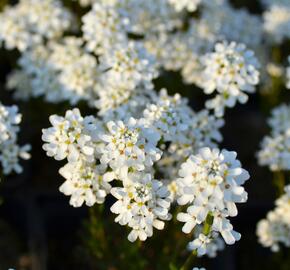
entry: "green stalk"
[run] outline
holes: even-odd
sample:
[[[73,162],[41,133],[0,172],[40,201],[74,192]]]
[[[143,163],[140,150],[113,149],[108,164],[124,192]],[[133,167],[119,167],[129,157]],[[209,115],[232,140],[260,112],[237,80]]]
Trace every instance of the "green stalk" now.
[[[280,196],[284,193],[285,179],[285,175],[283,171],[275,171],[274,174],[274,178],[273,180],[277,190],[278,196]]]
[[[192,251],[183,265],[180,269],[181,270],[191,270],[193,267],[194,262],[197,257],[197,252],[195,249],[193,252]],[[209,212],[206,218],[203,228],[202,233],[207,236],[208,235],[210,234],[212,225],[213,223],[213,216],[211,212]]]

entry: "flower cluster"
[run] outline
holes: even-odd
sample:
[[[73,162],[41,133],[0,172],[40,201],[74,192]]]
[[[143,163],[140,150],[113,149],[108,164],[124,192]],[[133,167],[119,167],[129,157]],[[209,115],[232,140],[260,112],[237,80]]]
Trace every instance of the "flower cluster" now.
[[[217,234],[219,233],[212,233],[208,235],[203,234],[199,228],[196,229],[194,233],[195,239],[188,244],[188,249],[191,251],[196,251],[198,257],[200,257],[206,255],[210,258],[213,258],[217,256],[217,251],[222,251],[225,247],[225,245],[223,239]]]
[[[272,115],[268,122],[271,128],[271,135],[265,136],[261,143],[261,150],[257,153],[259,164],[263,166],[268,166],[273,171],[286,170],[290,170],[290,109],[289,105],[283,104],[272,110]]]
[[[132,179],[123,182],[123,187],[118,187],[112,188],[111,193],[117,200],[111,208],[112,212],[118,215],[115,220],[117,222],[121,225],[127,225],[132,229],[128,237],[129,241],[133,242],[138,238],[142,241],[144,241],[153,234],[153,227],[160,230],[164,228],[164,220],[170,219],[169,209],[170,205],[169,193],[166,187],[159,181],[152,179],[150,174],[140,173],[132,174]]]
[[[147,128],[138,120],[131,118],[126,122],[118,121],[110,121],[105,125],[92,116],[82,117],[78,109],[66,112],[65,118],[53,114],[50,118],[52,127],[43,130],[43,139],[46,143],[42,146],[48,155],[58,160],[67,159],[68,163],[60,169],[60,173],[67,181],[60,187],[60,191],[71,196],[70,202],[74,207],[78,207],[85,203],[90,206],[96,203],[103,203],[107,194],[111,193],[117,200],[110,210],[118,215],[115,221],[123,225],[127,225],[133,229],[128,237],[131,242],[139,238],[144,241],[148,237],[152,236],[153,226],[161,230],[165,224],[160,220],[166,220],[170,218],[168,211],[170,205],[169,192],[161,182],[151,178],[152,174],[151,169],[154,162],[160,159],[162,151],[156,147],[159,139],[159,134]],[[116,187],[112,188],[111,183],[114,179],[122,182],[123,187]]]
[[[184,82],[196,84],[207,92],[209,81],[222,80],[226,89],[217,88],[218,96],[207,103],[210,108],[216,107],[217,114],[221,115],[225,106],[234,106],[237,100],[244,103],[247,98],[244,91],[252,92],[258,81],[257,65],[253,56],[243,49],[243,45],[229,46],[228,50],[234,50],[239,56],[239,60],[233,64],[234,74],[231,68],[225,68],[221,76],[214,78],[207,73],[214,74],[219,71],[206,69],[214,61],[212,50],[219,40],[230,40],[256,48],[262,39],[261,20],[256,15],[252,15],[243,9],[235,9],[226,1],[217,0],[213,1],[193,1],[153,0],[141,2],[137,0],[121,1],[99,1],[85,0],[79,1],[82,6],[90,6],[89,11],[82,17],[79,29],[68,29],[73,16],[56,0],[46,0],[36,5],[32,0],[23,0],[17,5],[6,9],[10,12],[9,18],[20,28],[18,32],[28,35],[31,45],[24,41],[22,45],[7,46],[10,41],[8,32],[2,38],[8,48],[18,47],[23,53],[18,63],[19,68],[12,73],[7,84],[8,88],[16,90],[15,97],[25,99],[31,97],[44,96],[46,101],[55,103],[67,100],[73,105],[82,100],[86,101],[88,105],[96,108],[103,115],[131,102],[131,100],[147,94],[153,87],[153,80],[159,75],[158,69],[164,68],[168,70],[181,71]],[[185,13],[195,11],[201,5],[200,18],[191,18],[187,23],[184,19]],[[33,23],[29,27],[25,25],[25,32],[20,26],[19,18],[33,18]],[[71,30],[71,36],[61,36],[65,30]],[[25,16],[19,15],[18,9],[25,9]],[[39,16],[40,10],[46,10],[47,16]],[[33,34],[38,35],[37,42],[29,37]],[[5,23],[9,21],[3,12],[2,16]],[[37,29],[31,33],[26,29],[35,28]],[[27,7],[34,6],[36,11]],[[52,17],[56,18],[52,21],[47,19]],[[78,33],[76,38],[72,32]],[[240,67],[242,61],[245,67]],[[13,43],[18,40],[13,38]],[[217,47],[223,46],[217,43]],[[239,85],[233,88],[233,84]]]
[[[202,86],[206,94],[211,94],[216,90],[218,94],[214,98],[206,103],[207,108],[214,109],[217,116],[223,116],[225,107],[233,107],[237,101],[244,104],[248,99],[247,92],[252,93],[255,91],[255,85],[257,85],[259,81],[259,72],[257,69],[259,65],[255,57],[253,52],[246,49],[245,45],[233,43],[220,43],[216,44],[214,52],[206,54],[202,59],[201,62],[204,67],[204,71],[202,73],[202,77],[203,81]]]
[[[60,37],[64,31],[68,30],[72,21],[72,15],[62,4],[60,0],[44,0],[40,1],[36,0],[22,0],[15,6],[6,8],[2,14],[0,14],[0,23],[1,27],[0,32],[0,43],[4,41],[6,49],[12,49],[16,48],[21,51],[25,51],[26,49],[43,42],[46,39],[52,39]]]
[[[49,157],[54,157],[57,161],[66,159],[68,163],[60,169],[60,173],[66,180],[59,190],[70,197],[70,204],[77,208],[83,204],[90,206],[96,203],[103,203],[107,194],[112,194],[117,200],[110,210],[117,215],[115,221],[122,225],[128,225],[132,230],[128,237],[130,241],[134,241],[138,238],[144,241],[148,237],[152,236],[153,228],[163,229],[165,220],[170,220],[169,207],[176,194],[176,183],[177,171],[172,173],[180,163],[201,146],[211,146],[222,139],[219,129],[224,123],[221,119],[216,119],[205,110],[195,113],[179,95],[169,96],[165,90],[161,90],[160,94],[151,98],[152,103],[147,105],[139,118],[134,118],[120,112],[114,115],[99,118],[92,116],[82,117],[78,109],[67,111],[65,117],[54,115],[50,116],[51,127],[43,130],[42,138],[45,143],[43,147]],[[165,176],[158,180],[154,179],[156,174]],[[120,184],[114,185],[115,182]]]
[[[200,148],[205,146],[212,147],[216,146],[218,142],[222,141],[220,130],[224,123],[223,119],[218,119],[207,110],[202,110],[196,113],[188,106],[188,100],[177,94],[172,97],[168,95],[165,89],[162,89],[157,97],[154,98],[152,104],[146,106],[143,115],[147,123],[159,133],[162,141],[161,147],[163,151],[163,157],[157,165],[169,182],[169,186],[174,185],[175,181],[178,176],[178,169],[183,162],[192,154]]]
[[[279,1],[265,1],[266,6],[267,8],[263,15],[264,23],[264,27],[265,31],[273,41],[275,43],[281,43],[285,40],[290,38],[290,33],[289,35],[290,27],[290,6],[289,1],[281,1],[277,0]]]
[[[78,109],[67,111],[65,117],[54,115],[50,116],[50,122],[53,126],[43,130],[43,134],[42,138],[45,143],[43,147],[48,156],[54,157],[57,161],[67,159],[68,163],[60,169],[60,173],[66,180],[64,184],[60,187],[60,191],[67,195],[71,195],[70,204],[76,207],[80,207],[85,202],[89,207],[96,203],[102,203],[109,192],[111,187],[109,183],[114,179],[113,173],[106,173],[106,166],[95,163],[96,158],[95,147],[99,142],[92,133],[102,126],[97,123],[95,118],[89,117],[82,118]]]
[[[13,72],[8,80],[8,88],[16,89],[16,97],[26,99],[31,96],[35,97],[44,96],[47,101],[55,103],[68,100],[73,105],[82,100],[87,101],[90,106],[98,108],[101,114],[122,104],[127,102],[130,97],[135,95],[152,89],[152,81],[158,74],[153,61],[140,44],[135,43],[131,43],[126,47],[116,47],[114,51],[109,54],[102,55],[98,60],[93,54],[87,52],[81,39],[73,37],[67,37],[63,40],[58,42],[52,42],[46,46],[40,45],[36,46],[21,56],[18,62],[20,69]],[[23,86],[23,80],[28,83]]]
[[[30,158],[30,154],[28,152],[30,149],[30,145],[19,146],[17,143],[17,139],[19,130],[19,125],[21,121],[21,114],[18,113],[18,108],[16,105],[10,106],[5,106],[2,104],[0,104],[0,160],[2,167],[3,173],[7,175],[14,171],[14,172],[18,173],[22,173],[22,168],[19,162],[19,158],[26,160]]]
[[[240,234],[235,231],[228,218],[237,215],[236,203],[243,203],[247,201],[247,194],[242,186],[249,177],[248,172],[241,168],[241,163],[236,159],[237,153],[224,150],[220,151],[217,149],[201,148],[197,155],[191,155],[186,162],[182,164],[179,173],[180,178],[177,181],[179,192],[177,202],[181,205],[189,205],[185,213],[179,213],[177,219],[185,224],[181,230],[185,233],[189,233],[198,225],[206,223],[212,217],[211,228],[207,236],[201,234],[198,239],[193,241],[192,247],[198,249],[198,253],[202,255],[206,253],[206,247],[212,237],[211,234],[220,233],[227,244],[233,244],[240,239]]]
[[[279,251],[281,243],[286,247],[290,247],[290,185],[285,187],[285,193],[279,198],[275,201],[276,206],[274,210],[270,211],[267,215],[266,219],[259,221],[257,228],[257,234],[259,238],[259,242],[265,247],[269,247],[274,252]]]

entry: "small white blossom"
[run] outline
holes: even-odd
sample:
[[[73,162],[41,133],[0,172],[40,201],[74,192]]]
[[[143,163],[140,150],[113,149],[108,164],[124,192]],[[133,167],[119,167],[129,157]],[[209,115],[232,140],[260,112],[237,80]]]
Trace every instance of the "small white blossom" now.
[[[113,172],[106,172],[106,166],[98,165],[91,163],[83,161],[78,161],[73,163],[69,163],[62,167],[59,172],[66,180],[59,189],[62,192],[66,195],[71,196],[70,200],[70,204],[75,207],[79,207],[85,202],[86,206],[91,206],[97,203],[103,203],[107,194],[110,193],[111,187],[110,182],[114,180],[115,176]]]
[[[164,220],[168,220],[170,216],[168,212],[170,205],[169,193],[166,187],[159,181],[152,179],[150,174],[139,173],[138,175],[135,174],[130,176],[127,180],[123,182],[123,187],[112,188],[111,193],[117,200],[111,208],[112,212],[118,215],[114,220],[121,225],[127,225],[132,229],[128,237],[129,241],[134,242],[138,237],[142,242],[153,235],[153,227],[159,230],[164,228]]]
[[[126,177],[128,170],[144,171],[146,167],[151,167],[153,163],[161,158],[162,151],[156,147],[160,137],[154,130],[144,127],[139,121],[131,117],[126,123],[121,121],[115,122],[111,121],[107,123],[108,133],[101,134],[100,139],[105,143],[104,147],[100,150],[101,156],[100,160],[102,164],[107,164],[122,177]]]
[[[74,162],[79,160],[82,154],[88,157],[92,157],[94,153],[94,149],[92,146],[92,140],[90,135],[86,134],[84,118],[80,114],[79,109],[74,109],[66,112],[65,117],[54,115],[50,116],[50,122],[53,126],[51,128],[41,130],[43,131],[42,140],[47,143],[43,144],[43,148],[47,153],[47,155],[53,157],[57,160],[62,160],[67,158],[69,162]]]
[[[172,97],[168,96],[166,91],[164,88],[160,93],[158,98],[155,104],[150,104],[144,111],[144,117],[149,124],[156,128],[163,140],[166,141],[185,143],[187,142],[186,136],[186,132],[190,129],[192,121],[194,114],[192,110],[188,106],[185,99],[183,99],[177,94]]]
[[[198,238],[197,238],[191,242],[190,243],[190,247],[192,250],[196,250],[198,256],[202,256],[206,254],[207,252],[207,247],[211,241],[211,238],[201,233],[202,234],[199,234]]]
[[[104,1],[99,1],[94,4],[92,8],[86,15],[81,18],[83,23],[82,28],[84,40],[87,42],[87,46],[88,50],[93,51],[97,54],[102,54],[115,45],[122,42],[127,40],[126,34],[123,30],[124,26],[123,18],[119,16],[117,9],[114,8],[114,5]]]
[[[19,130],[19,125],[21,121],[21,116],[18,112],[18,107],[14,105],[12,106],[3,106],[1,103],[0,108],[0,143],[2,143],[6,141],[7,140],[15,140],[17,135],[17,133]]]
[[[225,248],[225,244],[223,240],[218,234],[218,233],[213,232],[208,235],[207,236],[202,233],[202,229],[203,228],[199,227],[195,229],[194,234],[194,240],[188,243],[188,247],[187,245],[188,250],[192,251],[197,250],[197,256],[200,257],[204,255],[208,256],[209,258],[213,258],[217,256],[217,252],[222,250]]]

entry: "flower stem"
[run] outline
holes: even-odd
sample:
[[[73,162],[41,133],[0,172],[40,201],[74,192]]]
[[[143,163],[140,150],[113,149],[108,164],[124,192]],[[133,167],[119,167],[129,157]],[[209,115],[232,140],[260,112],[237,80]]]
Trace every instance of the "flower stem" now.
[[[285,181],[285,177],[284,172],[280,171],[276,171],[275,173],[274,171],[274,185],[276,186],[277,190],[278,196],[281,196],[284,192]]]
[[[183,265],[180,269],[181,270],[190,270],[193,268],[193,264],[195,260],[197,257],[197,251],[195,250],[193,251],[192,251]],[[205,222],[203,228],[202,233],[207,236],[211,232],[211,228],[213,223],[213,216],[211,212],[209,212],[205,220]]]
[[[211,232],[211,228],[213,223],[213,216],[211,212],[209,212],[206,218],[203,228],[203,234],[207,236]]]
[[[184,264],[180,269],[181,270],[191,270],[193,268],[193,264],[197,256],[197,252],[195,250],[191,252]]]

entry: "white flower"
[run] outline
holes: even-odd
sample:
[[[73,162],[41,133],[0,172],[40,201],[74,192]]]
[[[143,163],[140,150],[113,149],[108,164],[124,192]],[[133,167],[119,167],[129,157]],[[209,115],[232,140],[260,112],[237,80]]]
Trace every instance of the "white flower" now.
[[[12,106],[4,106],[0,103],[0,143],[2,143],[8,140],[15,140],[17,135],[17,133],[19,130],[19,125],[21,121],[21,116],[18,112],[18,107],[14,105]]]
[[[185,222],[182,231],[189,234],[197,224],[202,224],[206,219],[208,215],[213,215],[213,221],[212,230],[220,233],[227,244],[232,244],[239,239],[239,235],[234,231],[232,226],[227,218],[233,216],[237,216],[237,209],[235,203],[242,203],[247,201],[247,194],[241,185],[249,178],[248,172],[241,168],[241,164],[236,158],[236,153],[223,150],[221,152],[217,149],[202,148],[197,155],[191,155],[186,162],[182,164],[179,173],[180,177],[177,181],[179,188],[179,195],[177,202],[181,205],[190,205],[187,209],[187,213],[179,213],[177,217],[178,221]]]
[[[15,144],[15,142],[8,141],[3,143],[0,148],[0,161],[3,169],[3,173],[7,175],[14,171],[18,174],[22,173],[23,170],[21,165],[19,163],[19,158],[26,160],[30,159],[31,155],[30,156],[29,152],[31,149],[30,145],[25,145],[20,147],[19,145]]]
[[[19,130],[19,125],[21,121],[21,114],[18,113],[18,108],[16,105],[10,106],[5,106],[0,103],[0,160],[4,174],[9,174],[14,171],[18,174],[22,172],[22,167],[19,163],[19,158],[26,160],[30,158],[30,154],[28,153],[30,150],[30,145],[19,146],[17,143],[18,134]]]
[[[264,21],[264,28],[265,30],[273,40],[274,42],[279,44],[283,42],[283,40],[288,39],[290,38],[290,5],[284,5],[274,4],[269,7],[269,9],[265,11],[263,15]]]
[[[290,189],[289,185],[285,187],[285,194],[276,200],[276,208],[268,213],[266,218],[258,222],[257,229],[257,235],[259,238],[259,242],[265,247],[270,247],[273,252],[276,252],[280,250],[280,245],[282,244],[289,248],[290,246]]]
[[[98,83],[95,87],[94,91],[98,98],[91,101],[90,104],[97,107],[100,111],[101,114],[105,114],[108,110],[116,108],[126,103],[135,96],[145,91],[152,90],[153,86],[152,80],[156,78],[158,74],[156,65],[154,59],[147,52],[141,44],[142,43],[130,42],[128,43],[124,43],[116,44],[113,49],[102,55],[99,59],[100,64],[99,69],[105,71],[100,75]]]
[[[202,256],[206,254],[207,252],[207,245],[211,242],[211,238],[203,234],[199,234],[198,238],[197,238],[191,242],[190,243],[190,247],[192,250],[196,250],[198,256]]]
[[[283,170],[290,170],[290,132],[273,136],[268,136],[264,137],[262,141],[260,146],[261,150],[257,154],[259,165],[264,166],[269,166],[270,170],[274,171]]]
[[[18,62],[20,70],[16,70],[16,74],[23,73],[22,77],[30,79],[30,83],[26,83],[31,89],[29,95],[35,97],[43,95],[47,101],[56,103],[67,100],[73,105],[81,100],[85,100],[89,103],[96,98],[94,91],[101,72],[97,63],[96,57],[86,52],[82,46],[83,43],[80,39],[72,37],[67,37],[57,42],[51,42],[46,46],[40,45],[26,51],[20,58]],[[15,86],[19,96],[27,96],[27,90],[22,90],[22,81],[15,81],[13,86],[10,82],[10,88]]]
[[[93,51],[97,54],[101,54],[105,52],[109,49],[114,45],[127,40],[126,34],[123,30],[124,24],[122,20],[114,6],[107,3],[106,5],[105,1],[101,1],[94,3],[93,8],[84,16],[82,18],[83,25],[82,26],[83,35],[84,39],[87,43],[87,48],[91,51]]]
[[[202,19],[208,26],[215,36],[216,40],[225,40],[234,41],[238,43],[243,43],[249,47],[254,48],[260,45],[262,41],[263,35],[263,27],[261,17],[250,13],[247,9],[243,8],[236,9],[227,1],[217,1],[217,3],[210,7],[205,8],[201,15]]]
[[[162,183],[156,180],[152,180],[150,174],[139,173],[131,175],[127,180],[123,182],[123,187],[112,188],[111,193],[117,200],[111,208],[112,212],[118,215],[114,220],[121,225],[127,225],[132,229],[128,237],[129,241],[134,242],[138,237],[142,242],[153,235],[153,227],[159,230],[164,228],[164,220],[168,220],[170,216],[168,212],[170,205],[169,193],[166,187],[162,185]]]
[[[66,112],[65,117],[54,115],[50,116],[50,122],[53,126],[51,128],[41,130],[43,131],[42,140],[47,143],[43,144],[43,148],[47,153],[47,155],[53,157],[57,160],[62,160],[67,158],[69,162],[73,162],[77,161],[80,157],[82,155],[89,157],[93,156],[94,152],[94,149],[91,144],[91,136],[87,134],[85,129],[84,120],[80,113],[78,109],[74,109]]]
[[[271,128],[271,134],[264,137],[262,141],[260,146],[261,150],[257,153],[257,157],[260,165],[265,166],[269,166],[270,170],[274,171],[281,170],[290,170],[290,117],[290,106],[283,104],[273,109],[272,114],[268,121]]]
[[[218,233],[213,232],[208,235],[207,236],[202,233],[202,229],[201,227],[197,227],[194,232],[194,240],[188,243],[188,247],[187,245],[188,250],[192,251],[197,250],[197,256],[200,257],[206,254],[209,258],[213,258],[217,256],[217,252],[222,250],[226,247],[225,246],[223,239],[218,235]]]
[[[132,42],[122,43],[116,44],[113,49],[104,54],[100,57],[101,69],[104,70],[108,70],[105,74],[105,81],[109,80],[113,81],[111,83],[117,87],[119,83],[126,83],[129,90],[134,89],[138,85],[143,84],[146,88],[150,89],[153,87],[151,81],[156,78],[158,74],[155,63],[154,59],[144,48],[141,43],[130,41]]]
[[[289,106],[285,104],[278,105],[280,106],[274,108],[271,113],[271,117],[269,118],[268,123],[272,130],[271,129],[271,133],[274,135],[277,135],[285,132],[289,132],[287,131],[290,130],[290,106]]]
[[[245,45],[241,44],[236,44],[235,42],[229,43],[224,42],[216,44],[214,53],[209,53],[202,57],[201,62],[204,67],[204,71],[202,73],[203,82],[202,87],[206,94],[211,94],[215,91],[217,91],[216,97],[206,103],[207,108],[214,109],[217,116],[222,116],[224,112],[224,107],[231,107],[235,106],[236,102],[245,103],[249,99],[245,92],[251,93],[255,91],[255,85],[257,85],[259,81],[259,73],[257,69],[259,65],[252,51],[247,50]]]
[[[100,160],[102,164],[107,164],[122,177],[126,177],[128,170],[135,170],[140,171],[145,170],[145,167],[151,167],[155,161],[160,160],[162,152],[156,146],[160,138],[159,134],[154,131],[154,130],[144,127],[141,122],[131,117],[125,124],[121,121],[115,122],[111,121],[107,123],[108,133],[101,134],[100,139],[106,144],[101,150],[101,158]]]
[[[114,180],[115,176],[113,172],[106,172],[107,169],[106,166],[100,165],[83,161],[78,161],[73,163],[69,163],[62,167],[59,172],[66,180],[59,189],[62,192],[66,195],[71,196],[70,200],[70,204],[75,207],[79,207],[85,202],[86,206],[91,206],[97,203],[103,203],[107,194],[110,193],[111,187],[110,182]]]
[[[188,142],[186,135],[191,126],[192,120],[194,116],[193,112],[187,104],[186,100],[181,98],[178,94],[172,97],[168,96],[166,91],[164,88],[160,93],[154,104],[148,105],[144,112],[144,117],[149,124],[156,128],[163,140],[165,141],[185,143]]]
[[[40,43],[45,39],[49,39],[56,38],[62,35],[65,30],[69,29],[72,21],[72,16],[67,9],[63,7],[61,1],[55,0],[22,0],[14,6],[8,7],[0,15],[0,23],[1,27],[0,32],[0,42],[4,41],[6,49],[12,49],[16,48],[21,51],[24,51],[33,46]]]
[[[126,30],[130,33],[147,36],[167,31],[169,32],[182,26],[182,18],[178,12],[169,4],[168,0],[148,0],[144,1],[134,0],[123,0],[119,1],[115,1],[117,7],[119,6],[119,14],[125,14],[126,16],[123,15],[123,20],[126,25]]]

